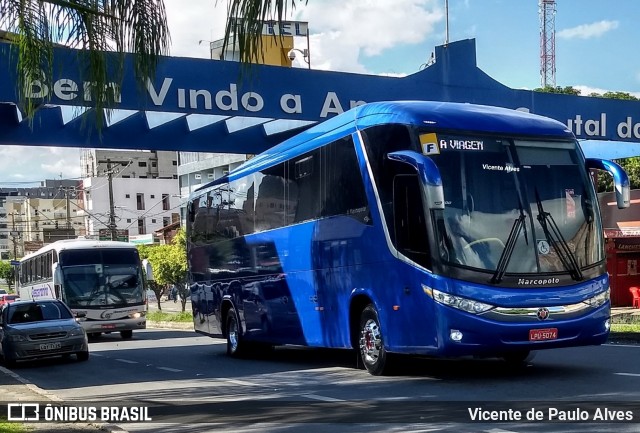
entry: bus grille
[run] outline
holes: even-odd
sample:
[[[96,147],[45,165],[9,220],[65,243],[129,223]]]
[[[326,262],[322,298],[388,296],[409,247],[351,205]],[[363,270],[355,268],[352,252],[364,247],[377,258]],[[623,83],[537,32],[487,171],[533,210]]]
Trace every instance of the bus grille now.
[[[32,334],[28,337],[32,340],[37,340],[35,341],[42,340],[53,339],[66,337],[67,333],[65,332],[51,332],[49,333]]]

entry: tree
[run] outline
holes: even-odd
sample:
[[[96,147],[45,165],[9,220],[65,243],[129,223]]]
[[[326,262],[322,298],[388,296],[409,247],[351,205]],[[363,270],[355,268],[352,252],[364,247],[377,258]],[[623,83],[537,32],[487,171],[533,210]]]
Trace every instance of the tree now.
[[[14,283],[15,278],[14,269],[9,262],[5,261],[0,261],[0,278],[5,280],[10,290],[12,290],[12,286]]]
[[[120,82],[123,75],[124,53],[133,53],[134,75],[141,84],[154,75],[159,55],[167,54],[170,39],[163,0],[94,0],[90,1],[48,0],[0,0],[0,28],[9,32],[10,45],[9,52],[0,54],[17,56],[16,95],[25,114],[32,119],[39,106],[48,101],[33,99],[26,97],[27,86],[37,80],[50,87],[53,68],[53,51],[55,44],[81,49],[78,59],[83,81],[92,83],[92,102],[96,108],[95,113],[96,128],[101,128],[104,122],[103,109],[109,107],[115,96],[112,90],[105,85],[112,81]]]
[[[183,311],[185,311],[187,296],[188,298],[188,291],[185,286],[187,273],[186,237],[183,231],[179,230],[170,245],[144,246],[138,246],[140,257],[148,259],[151,264],[155,281],[155,288],[153,289],[158,299],[159,309],[160,309],[160,294],[162,286],[171,285],[177,285],[181,301]]]

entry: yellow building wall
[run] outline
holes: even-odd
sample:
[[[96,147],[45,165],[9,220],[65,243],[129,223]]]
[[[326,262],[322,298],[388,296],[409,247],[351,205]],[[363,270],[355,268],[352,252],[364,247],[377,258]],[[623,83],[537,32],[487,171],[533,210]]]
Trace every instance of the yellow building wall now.
[[[292,67],[292,62],[288,56],[289,51],[293,48],[293,36],[275,36],[261,35],[262,50],[262,54],[256,63],[270,65]]]

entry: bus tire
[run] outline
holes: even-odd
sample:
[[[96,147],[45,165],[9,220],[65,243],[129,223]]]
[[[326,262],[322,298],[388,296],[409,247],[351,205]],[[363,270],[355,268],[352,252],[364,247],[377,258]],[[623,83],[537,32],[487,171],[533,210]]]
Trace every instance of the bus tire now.
[[[240,357],[244,351],[244,345],[242,342],[240,326],[237,314],[234,308],[229,308],[226,317],[226,329],[227,351],[227,355],[233,357]]]
[[[131,339],[133,335],[133,331],[131,330],[123,330],[125,331],[120,331],[121,338],[124,339]]]
[[[77,361],[81,362],[88,361],[89,357],[89,351],[85,351],[81,352],[77,352],[76,355]]]
[[[389,358],[384,346],[383,334],[380,325],[377,311],[373,305],[369,304],[361,313],[359,337],[359,346],[360,356],[363,363],[368,372],[373,375],[383,375],[389,372]]]

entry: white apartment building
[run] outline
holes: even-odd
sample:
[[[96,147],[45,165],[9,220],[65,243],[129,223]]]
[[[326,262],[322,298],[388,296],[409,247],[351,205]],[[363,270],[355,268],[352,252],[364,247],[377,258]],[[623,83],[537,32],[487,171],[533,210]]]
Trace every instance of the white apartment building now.
[[[163,227],[179,220],[179,209],[180,205],[179,188],[177,179],[146,178],[123,178],[116,175],[112,180],[111,192],[113,199],[114,222],[117,230],[126,230],[130,236],[134,236],[150,234]],[[109,180],[107,177],[90,177],[83,180],[83,194],[81,204],[84,210],[80,212],[85,219],[86,236],[98,238],[100,229],[108,229],[110,225],[111,206]]]
[[[81,156],[81,178],[99,177],[106,176],[110,166],[114,175],[124,178],[159,179],[177,179],[177,154],[173,151],[116,150],[102,149],[83,149]]]

